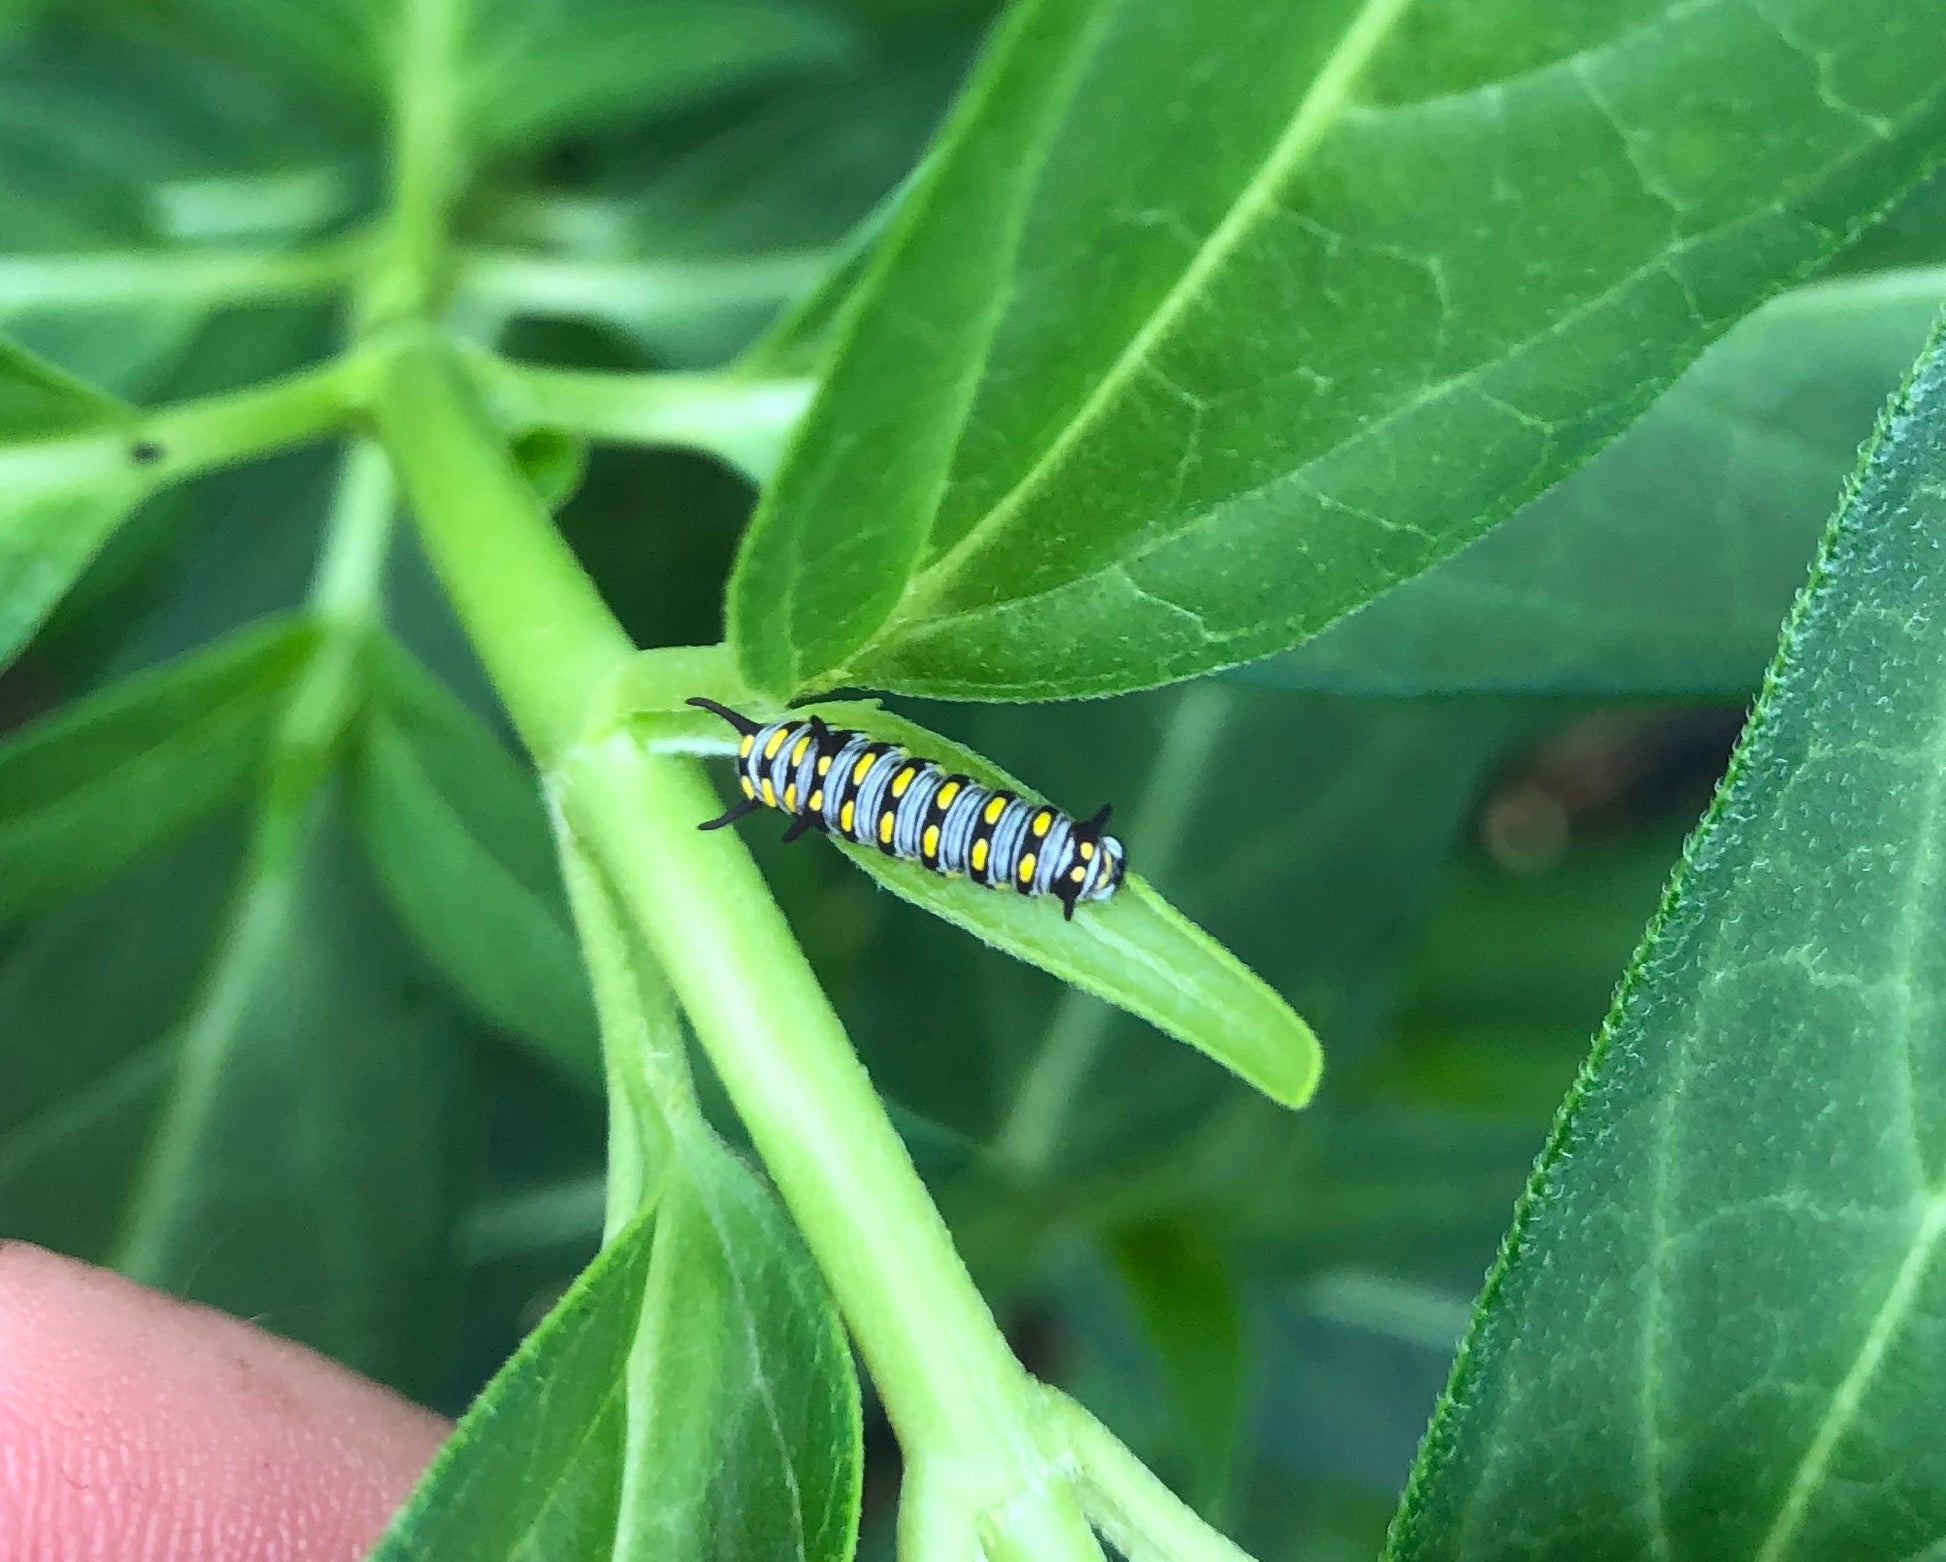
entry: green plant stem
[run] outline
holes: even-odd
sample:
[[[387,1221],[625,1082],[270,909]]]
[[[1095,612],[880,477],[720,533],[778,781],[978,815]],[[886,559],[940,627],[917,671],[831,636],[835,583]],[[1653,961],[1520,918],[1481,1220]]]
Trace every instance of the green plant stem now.
[[[1202,1520],[1087,1411],[1058,1391],[1037,1385],[1040,1414],[1052,1444],[1066,1457],[1090,1517],[1128,1562],[1250,1562],[1246,1554]]]
[[[405,0],[401,10],[391,98],[392,114],[391,208],[382,261],[368,276],[361,297],[361,328],[369,332],[381,325],[429,319],[447,280],[450,213],[468,171],[461,136],[461,93],[456,56],[459,21],[458,0]]]
[[[363,237],[286,251],[231,250],[211,247],[0,256],[0,312],[27,309],[100,308],[117,304],[159,302],[227,305],[301,298],[329,293],[349,283],[363,258],[368,240]]]
[[[277,449],[311,441],[344,424],[362,393],[363,358],[345,357],[323,367],[246,390],[175,404],[67,436],[0,447],[0,484],[14,492],[64,486],[111,486],[130,482],[139,490],[155,488]],[[153,460],[137,463],[133,451],[142,444],[153,447]]]
[[[941,1503],[973,1519],[985,1513],[1033,1542],[1042,1557],[1099,1555],[1070,1495],[1049,1484],[1028,1415],[1032,1388],[970,1278],[831,1007],[740,838],[694,829],[720,805],[692,759],[646,754],[634,736],[618,733],[585,744],[565,761],[556,779],[564,815],[607,866],[622,899],[667,972],[719,1075],[843,1309],[911,1462],[925,1468]]]
[[[848,1319],[927,1496],[926,1514],[957,1513],[967,1534],[980,1513],[1000,1513],[1010,1533],[1036,1537],[1043,1558],[1096,1558],[1100,1554],[1066,1486],[1050,1481],[1030,1422],[1031,1387],[972,1283],[829,1005],[742,844],[731,832],[702,835],[693,826],[719,806],[694,760],[650,755],[625,731],[580,736],[584,713],[611,710],[611,685],[633,664],[629,645],[520,476],[451,352],[428,340],[399,350],[380,373],[372,407],[411,497],[428,552],[526,741],[539,757],[563,819],[613,885],[618,903],[663,967]]]
[[[624,373],[543,368],[494,360],[487,372],[497,400],[506,403],[510,422],[558,427],[599,441],[689,448],[719,454],[762,483],[774,472],[784,446],[809,404],[814,382],[801,378],[753,378],[730,373]]]
[[[816,283],[830,257],[824,250],[805,250],[707,260],[649,259],[607,260],[476,249],[463,252],[458,258],[458,285],[462,292],[506,315],[542,318],[605,319],[623,323],[688,320],[705,311],[729,308],[770,308]]]
[[[372,412],[414,504],[428,552],[526,744],[545,768],[579,736],[590,702],[631,659],[634,649],[516,468],[453,352],[428,332],[398,346],[375,377]]]

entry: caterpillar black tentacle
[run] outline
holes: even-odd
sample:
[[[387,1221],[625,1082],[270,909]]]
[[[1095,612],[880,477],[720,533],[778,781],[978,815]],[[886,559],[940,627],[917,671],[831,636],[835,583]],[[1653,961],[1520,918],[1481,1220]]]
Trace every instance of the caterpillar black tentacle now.
[[[951,877],[964,876],[981,885],[1056,898],[1070,921],[1080,903],[1112,897],[1126,876],[1122,843],[1104,830],[1111,811],[1106,805],[1086,821],[983,784],[855,730],[829,727],[819,716],[762,724],[715,702],[697,696],[687,702],[725,719],[740,735],[737,770],[743,797],[723,815],[698,827],[707,830],[731,824],[761,806],[792,816],[787,842],[814,828]]]

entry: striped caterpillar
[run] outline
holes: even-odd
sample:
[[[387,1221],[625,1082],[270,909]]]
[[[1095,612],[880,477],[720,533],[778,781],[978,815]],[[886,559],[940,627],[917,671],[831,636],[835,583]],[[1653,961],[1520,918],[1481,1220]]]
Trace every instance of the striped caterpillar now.
[[[733,823],[760,806],[774,808],[792,817],[787,842],[814,828],[952,877],[964,875],[980,885],[1057,898],[1071,921],[1078,903],[1112,897],[1125,876],[1122,843],[1102,830],[1111,812],[1107,805],[1086,822],[975,781],[857,731],[830,727],[819,716],[764,724],[700,696],[687,702],[727,721],[740,735],[737,770],[743,798],[721,816],[698,826],[710,831]]]

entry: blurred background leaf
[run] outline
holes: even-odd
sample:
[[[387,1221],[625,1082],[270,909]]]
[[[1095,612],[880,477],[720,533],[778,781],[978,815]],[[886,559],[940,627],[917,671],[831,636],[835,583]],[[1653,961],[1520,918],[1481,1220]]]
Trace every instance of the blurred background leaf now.
[[[1415,695],[1481,692],[1737,696],[1754,688],[1774,649],[1778,625],[1805,576],[1833,503],[1885,398],[1904,374],[1946,297],[1946,269],[1927,267],[1866,273],[1793,291],[1755,314],[1709,352],[1622,438],[1468,550],[1386,594],[1293,651],[1240,670],[1238,676],[1301,687]]]

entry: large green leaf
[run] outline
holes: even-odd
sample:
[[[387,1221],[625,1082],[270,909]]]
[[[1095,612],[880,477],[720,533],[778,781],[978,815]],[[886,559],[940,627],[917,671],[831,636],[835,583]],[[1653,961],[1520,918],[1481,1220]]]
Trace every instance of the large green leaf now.
[[[1832,504],[1878,411],[1908,369],[1946,295],[1946,272],[1929,268],[1877,273],[1799,289],[1766,307],[1706,353],[1626,435],[1476,545],[1394,589],[1291,652],[1243,670],[1242,676],[1298,687],[1395,694],[1513,691],[1525,693],[1740,694],[1758,684],[1793,595],[1801,585]]]
[[[0,746],[0,919],[19,917],[69,893],[99,884],[201,819],[237,801],[258,775],[268,737],[315,639],[309,625],[296,620],[262,624],[185,658],[111,686],[13,735]]]
[[[857,1522],[860,1410],[847,1347],[817,1273],[767,1190],[723,1146],[700,1139],[687,1144],[654,1210],[626,1226],[480,1396],[374,1553],[374,1562],[453,1556],[488,1562],[611,1562],[615,1560],[799,1558],[804,1562],[843,1562],[851,1556]]]
[[[655,1251],[629,1378],[637,1411],[616,1556],[647,1562],[676,1557],[736,1562],[755,1557],[794,1557],[809,1562],[845,1562],[852,1554],[858,1516],[862,1415],[847,1341],[821,1277],[774,1199],[734,1155],[700,1128],[683,1137],[674,1171],[658,1206]]]
[[[25,939],[0,972],[0,1037],[9,1087],[0,1106],[0,1228],[123,1268],[138,1278],[245,1315],[392,1381],[427,1388],[451,1269],[459,1178],[453,1165],[459,1035],[392,933],[333,807],[321,809],[275,861],[254,849],[212,927],[221,879],[194,853],[180,869],[189,879],[113,889]]]
[[[1941,1371],[1946,1185],[1939,1126],[1946,1053],[1939,1021],[1946,988],[1946,877],[1937,843],[1946,819],[1946,635],[1937,582],[1946,524],[1946,353],[1936,340],[1883,430],[1794,618],[1752,724],[1538,1169],[1427,1444],[1390,1547],[1394,1558],[1905,1559],[1934,1553],[1946,1528],[1946,1472],[1930,1385]]]
[[[374,699],[361,729],[356,772],[356,816],[361,838],[394,909],[418,944],[480,1016],[583,1080],[599,1079],[598,1041],[585,973],[571,932],[537,780],[463,705],[400,647],[388,641],[375,648]]]
[[[372,1554],[372,1562],[417,1562],[450,1555],[487,1561],[566,1562],[612,1556],[621,1489],[627,1368],[651,1261],[653,1222],[647,1214],[626,1228],[566,1294],[475,1402]]]
[[[1932,20],[1898,0],[1794,0],[1783,17],[1735,0],[1565,8],[1528,0],[1337,0],[1315,5],[1039,0],[1014,12],[962,102],[936,158],[888,233],[797,446],[752,528],[731,593],[731,630],[747,678],[776,695],[847,683],[966,697],[1047,698],[1141,687],[1286,647],[1501,520],[1618,430],[1714,336],[1779,286],[1808,272],[1946,149]]]

